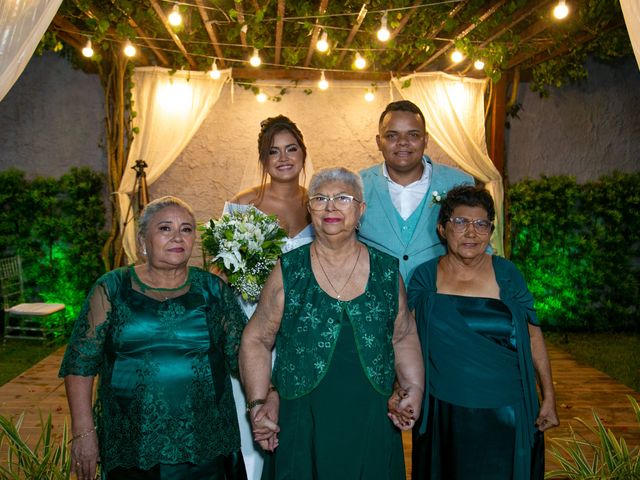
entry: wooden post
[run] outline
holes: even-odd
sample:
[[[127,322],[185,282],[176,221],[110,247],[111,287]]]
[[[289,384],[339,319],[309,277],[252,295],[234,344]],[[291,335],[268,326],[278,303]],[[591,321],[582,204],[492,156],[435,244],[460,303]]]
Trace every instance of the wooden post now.
[[[494,165],[504,179],[505,175],[505,131],[506,109],[506,96],[507,78],[504,74],[497,84],[494,85],[494,93],[491,102],[490,147],[489,155]]]

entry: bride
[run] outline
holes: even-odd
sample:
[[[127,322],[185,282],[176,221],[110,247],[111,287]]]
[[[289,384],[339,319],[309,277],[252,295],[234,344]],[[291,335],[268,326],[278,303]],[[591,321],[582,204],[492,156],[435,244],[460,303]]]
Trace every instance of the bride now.
[[[261,122],[261,130],[258,138],[259,158],[262,172],[261,183],[237,194],[224,206],[224,213],[255,208],[268,215],[276,215],[280,225],[288,234],[287,242],[283,248],[283,253],[313,241],[314,234],[307,208],[307,190],[299,183],[304,170],[307,154],[302,134],[297,125],[284,115],[277,115]],[[236,378],[231,378],[240,427],[242,451],[246,467],[248,480],[258,480],[261,476],[263,459],[260,447],[254,443],[250,424],[246,412],[246,400],[239,382]],[[238,297],[247,317],[251,317],[257,304],[244,301]]]

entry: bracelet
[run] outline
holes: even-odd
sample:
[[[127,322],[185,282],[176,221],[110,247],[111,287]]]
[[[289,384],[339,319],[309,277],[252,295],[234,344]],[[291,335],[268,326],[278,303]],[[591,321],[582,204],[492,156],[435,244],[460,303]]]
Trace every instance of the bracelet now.
[[[96,429],[94,426],[93,428],[87,431],[80,434],[74,436],[70,439],[68,443],[71,443],[76,440],[86,437],[97,430]]]
[[[255,399],[255,400],[248,402],[247,401],[246,408],[247,412],[251,412],[251,410],[255,407],[259,405],[262,405],[266,403],[266,400],[264,399]]]

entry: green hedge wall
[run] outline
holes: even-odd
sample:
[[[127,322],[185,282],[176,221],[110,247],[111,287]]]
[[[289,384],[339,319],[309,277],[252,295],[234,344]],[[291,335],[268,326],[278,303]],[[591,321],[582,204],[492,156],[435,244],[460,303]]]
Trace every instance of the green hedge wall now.
[[[640,331],[640,173],[627,174],[615,173],[590,183],[579,184],[571,177],[544,177],[539,180],[527,180],[511,185],[508,191],[508,219],[511,223],[510,238],[511,258],[522,271],[535,298],[537,311],[543,323],[565,330],[612,331]]]
[[[87,168],[72,170],[58,179],[41,177],[30,180],[26,179],[24,173],[13,168],[0,173],[0,256],[5,257],[19,254],[22,258],[26,300],[60,302],[67,304],[66,315],[68,321],[74,319],[88,291],[94,282],[104,271],[101,255],[101,249],[106,237],[105,231],[104,176]]]

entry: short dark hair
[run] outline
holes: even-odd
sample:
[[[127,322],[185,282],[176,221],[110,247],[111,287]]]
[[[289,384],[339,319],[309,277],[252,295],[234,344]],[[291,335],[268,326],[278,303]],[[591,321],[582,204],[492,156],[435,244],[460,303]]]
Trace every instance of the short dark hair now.
[[[460,185],[453,188],[449,191],[440,203],[440,209],[438,219],[438,224],[444,227],[446,223],[450,218],[455,208],[459,206],[480,207],[486,210],[488,218],[492,223],[495,218],[495,209],[493,200],[489,192],[482,186]]]
[[[388,104],[385,109],[382,113],[379,120],[379,126],[381,125],[386,115],[390,112],[397,111],[401,111],[413,113],[418,115],[422,119],[423,125],[426,130],[426,123],[425,118],[422,112],[419,107],[412,102],[407,100],[400,100]]]

